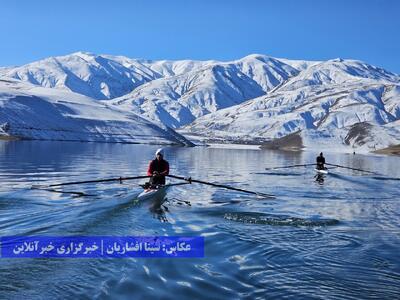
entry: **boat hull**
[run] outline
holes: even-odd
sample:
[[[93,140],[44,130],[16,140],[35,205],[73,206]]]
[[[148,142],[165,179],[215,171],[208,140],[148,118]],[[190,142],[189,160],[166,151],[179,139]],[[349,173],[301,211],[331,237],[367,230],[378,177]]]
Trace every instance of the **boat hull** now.
[[[168,186],[162,186],[156,189],[146,189],[137,196],[137,199],[140,201],[152,200],[153,201],[163,201],[166,196],[166,193],[168,189]]]
[[[317,174],[321,174],[325,175],[328,174],[328,170],[324,169],[314,169]]]

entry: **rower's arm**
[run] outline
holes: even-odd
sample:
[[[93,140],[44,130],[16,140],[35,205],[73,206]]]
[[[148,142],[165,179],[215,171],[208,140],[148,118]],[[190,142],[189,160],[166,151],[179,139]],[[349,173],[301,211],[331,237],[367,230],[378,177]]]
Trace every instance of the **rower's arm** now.
[[[153,166],[152,161],[150,161],[147,172],[147,176],[152,176],[153,174]]]
[[[159,174],[165,176],[169,175],[169,164],[170,163],[166,162],[165,169],[164,171]]]

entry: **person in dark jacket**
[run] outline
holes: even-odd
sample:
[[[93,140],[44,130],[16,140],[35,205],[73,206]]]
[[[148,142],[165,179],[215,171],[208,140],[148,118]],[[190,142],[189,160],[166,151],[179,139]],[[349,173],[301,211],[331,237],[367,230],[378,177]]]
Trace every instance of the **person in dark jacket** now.
[[[164,150],[160,148],[156,151],[155,156],[156,156],[154,160],[150,161],[148,168],[147,173],[148,176],[152,176],[150,179],[150,185],[164,185],[166,181],[165,176],[169,174],[169,164],[164,158]]]
[[[322,152],[321,152],[319,156],[317,156],[316,161],[317,165],[317,169],[320,170],[324,170],[325,168],[324,163],[325,165],[325,159]]]

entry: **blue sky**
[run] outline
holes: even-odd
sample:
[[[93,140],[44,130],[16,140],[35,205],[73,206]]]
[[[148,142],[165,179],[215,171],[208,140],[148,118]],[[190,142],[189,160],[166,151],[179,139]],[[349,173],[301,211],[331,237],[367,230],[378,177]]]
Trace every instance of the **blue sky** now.
[[[150,0],[76,1],[44,1],[20,0],[2,2],[0,10],[1,41],[0,54],[0,66],[19,65],[50,56],[63,55],[78,51],[85,51],[101,54],[124,55],[133,58],[162,59],[206,59],[231,60],[255,53],[293,59],[322,60],[340,57],[358,59],[385,68],[390,71],[400,73],[400,19],[398,15],[400,11],[400,1],[394,0],[280,0],[274,1],[238,0],[172,0],[154,1]]]

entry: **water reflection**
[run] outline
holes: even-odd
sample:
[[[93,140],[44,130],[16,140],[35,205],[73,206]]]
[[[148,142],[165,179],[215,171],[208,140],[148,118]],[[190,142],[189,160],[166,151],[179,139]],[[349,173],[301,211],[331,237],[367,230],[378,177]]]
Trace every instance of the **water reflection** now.
[[[0,259],[0,298],[7,298],[119,298],[174,297],[216,299],[249,298],[373,298],[375,294],[382,298],[395,299],[400,295],[400,264],[397,253],[400,246],[400,211],[398,181],[400,171],[398,158],[324,153],[328,162],[388,174],[391,178],[369,176],[357,171],[333,169],[324,178],[316,176],[313,169],[306,167],[269,171],[264,168],[295,164],[313,163],[317,153],[226,149],[170,147],[166,149],[166,157],[171,166],[171,173],[275,195],[277,199],[262,199],[233,191],[196,184],[174,187],[169,190],[165,201],[139,203],[131,196],[141,192],[140,181],[100,184],[91,184],[66,188],[61,190],[97,195],[94,197],[74,197],[70,195],[30,189],[31,185],[122,176],[143,175],[158,146],[84,143],[0,141],[0,235],[203,235],[206,240],[206,258],[193,260],[134,259],[86,260],[12,260]]]
[[[317,173],[314,177],[316,182],[317,182],[321,185],[323,185],[325,180],[325,176],[322,174]]]

